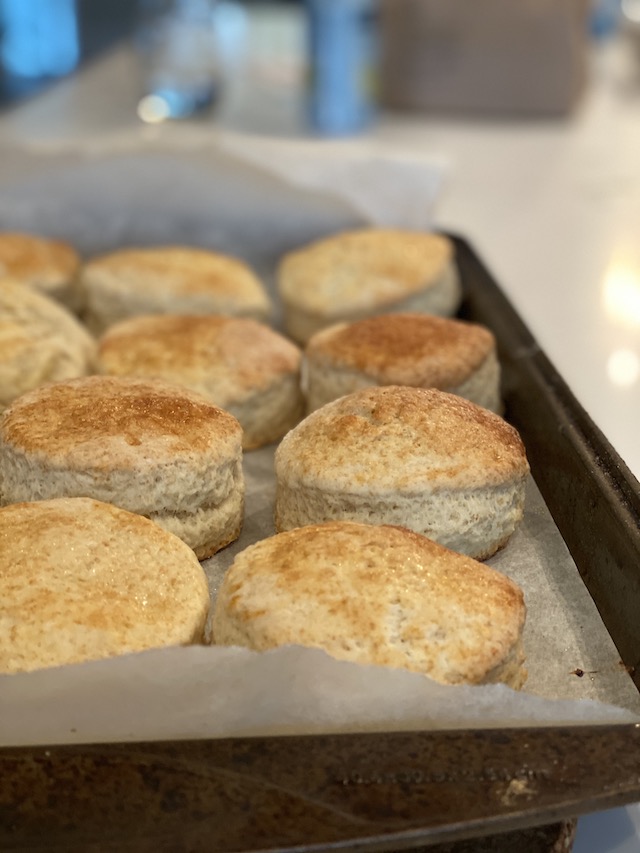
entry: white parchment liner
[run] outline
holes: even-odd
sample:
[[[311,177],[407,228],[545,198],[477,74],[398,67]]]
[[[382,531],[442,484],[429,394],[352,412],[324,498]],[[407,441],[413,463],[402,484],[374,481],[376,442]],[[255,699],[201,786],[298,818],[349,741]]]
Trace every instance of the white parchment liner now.
[[[533,481],[529,484],[525,520],[506,548],[489,562],[522,585],[529,613],[524,642],[530,679],[521,694],[504,687],[443,687],[418,674],[335,661],[321,651],[291,647],[260,654],[238,649],[194,648],[160,650],[108,660],[0,678],[0,743],[7,745],[335,731],[471,727],[628,721],[640,719],[640,699]],[[256,141],[184,131],[155,140],[137,136],[65,145],[54,151],[0,151],[0,228],[26,229],[71,240],[86,256],[123,245],[185,242],[233,252],[247,259],[272,287],[274,267],[282,252],[316,236],[365,221],[411,227],[429,227],[444,171],[435,163],[380,156],[368,146],[330,147],[292,142],[257,145]],[[246,454],[247,514],[241,539],[204,564],[213,593],[235,553],[255,540],[273,534],[273,447]]]

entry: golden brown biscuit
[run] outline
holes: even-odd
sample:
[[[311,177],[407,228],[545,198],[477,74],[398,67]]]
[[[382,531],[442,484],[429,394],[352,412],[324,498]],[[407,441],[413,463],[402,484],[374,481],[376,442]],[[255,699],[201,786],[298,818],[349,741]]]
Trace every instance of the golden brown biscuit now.
[[[96,352],[96,343],[74,315],[54,300],[19,282],[3,278],[0,282],[0,412],[19,395],[48,382],[83,376],[93,371]]]
[[[11,673],[107,657],[150,648],[203,642],[209,607],[207,579],[192,550],[177,538],[141,516],[86,498],[62,499],[15,504],[0,509],[0,672]]]
[[[341,396],[371,385],[408,385],[418,387],[433,387],[459,395],[493,411],[501,411],[500,388],[500,372],[494,336],[488,329],[477,324],[424,314],[388,314],[333,326],[316,333],[305,348],[304,371],[308,411],[312,411]]]
[[[301,352],[297,346],[267,326],[251,319],[219,316],[182,316],[166,315],[131,318],[109,328],[99,341],[99,369],[102,373],[120,376],[159,377],[191,389],[206,396],[214,403],[234,415],[243,427],[243,449],[254,449],[278,440],[301,419],[304,413],[304,400],[300,385]]]
[[[495,570],[440,546],[426,538],[403,528],[341,522],[306,526],[262,540],[237,555],[220,588],[211,625],[214,643],[246,646],[259,651],[290,643],[322,648],[335,657],[362,663],[407,668],[448,684],[504,682],[515,688],[522,686],[526,676],[521,638],[525,620],[524,596],[517,585]]]
[[[0,500],[3,504],[60,497],[88,496],[146,516],[185,541],[202,560],[237,538],[242,525],[244,505],[244,482],[242,466],[242,430],[237,420],[202,396],[159,380],[93,376],[46,386],[21,396],[0,417]]]
[[[0,236],[0,277],[7,277],[31,286],[48,296],[62,302],[66,307],[75,312],[80,309],[82,301],[79,274],[81,261],[77,251],[68,243],[35,235],[16,232],[2,232]]]
[[[85,318],[92,331],[97,334],[126,317],[150,314],[220,314],[251,317],[260,320],[268,319],[271,309],[270,300],[262,283],[246,264],[234,257],[204,249],[182,246],[157,247],[125,249],[94,258],[84,266],[81,278],[86,300]]]
[[[284,309],[284,329],[295,340],[305,344],[316,331],[338,322],[347,322],[381,313],[398,312],[424,312],[445,316],[454,315],[461,301],[461,288],[455,262],[453,244],[447,237],[432,233],[375,228],[369,228],[338,234],[312,243],[288,254],[282,259],[278,271],[278,287]]]
[[[275,452],[275,470],[277,482],[275,516],[277,531],[332,520],[350,520],[375,524],[398,524],[423,534],[456,551],[483,560],[505,544],[523,516],[525,484],[529,469],[524,447],[517,431],[500,417],[460,397],[442,391],[401,386],[369,387],[334,401],[313,412],[285,436]]]

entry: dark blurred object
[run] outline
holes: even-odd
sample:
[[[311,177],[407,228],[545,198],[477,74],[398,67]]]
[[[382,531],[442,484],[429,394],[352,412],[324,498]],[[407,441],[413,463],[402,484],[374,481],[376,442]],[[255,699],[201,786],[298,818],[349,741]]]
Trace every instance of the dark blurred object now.
[[[129,0],[76,0],[80,38],[81,54],[81,61],[92,58],[117,43],[129,37],[135,25],[136,17],[135,3]]]
[[[473,114],[545,115],[566,114],[574,105],[585,85],[590,3],[586,0],[489,0],[473,3],[467,0],[381,0],[381,55],[380,84],[382,105],[395,109]]]
[[[0,105],[6,105],[38,92],[57,80],[71,73],[84,63],[129,34],[134,22],[134,4],[129,0],[111,0],[107,3],[96,0],[0,0]]]

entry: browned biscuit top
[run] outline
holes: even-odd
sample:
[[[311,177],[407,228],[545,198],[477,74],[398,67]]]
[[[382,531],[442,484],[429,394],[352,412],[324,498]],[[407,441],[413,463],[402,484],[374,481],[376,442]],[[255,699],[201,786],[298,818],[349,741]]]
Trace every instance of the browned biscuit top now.
[[[74,277],[80,265],[80,258],[72,246],[64,242],[22,233],[5,232],[0,234],[0,275],[5,275],[23,281],[36,284],[48,284],[65,283]]]
[[[279,287],[284,300],[318,313],[330,315],[343,308],[367,308],[396,301],[435,284],[453,258],[453,246],[448,238],[437,234],[377,228],[345,232],[315,242],[285,256],[279,267]]]
[[[307,344],[306,353],[316,366],[349,368],[360,371],[386,384],[411,384],[440,387],[454,386],[462,382],[475,371],[495,348],[495,338],[488,329],[477,324],[423,314],[389,314],[336,325],[315,334]]]
[[[232,400],[246,390],[263,390],[277,377],[293,373],[299,369],[301,353],[298,347],[267,326],[251,319],[215,315],[203,316],[158,315],[128,319],[113,326],[100,338],[99,359],[102,371],[114,375],[161,376],[172,381],[195,385],[229,385],[227,397]]]
[[[13,504],[0,510],[0,671],[18,671],[106,656],[133,650],[201,639],[209,606],[208,582],[198,561],[189,546],[150,520],[105,503],[86,498],[65,498]]]
[[[410,492],[425,488],[489,486],[524,477],[529,471],[523,443],[517,431],[499,416],[458,396],[438,390],[403,386],[377,386],[358,391],[327,404],[311,414],[284,437],[276,452],[276,471],[292,488],[297,485],[318,487],[322,490],[358,493],[388,489]]]
[[[15,592],[25,586],[25,578],[31,577],[30,592],[21,603],[20,612],[24,618],[41,615],[47,598],[53,595],[55,584],[75,583],[71,564],[81,565],[86,561],[86,578],[93,580],[106,607],[87,615],[87,623],[97,627],[109,620],[114,626],[125,625],[135,615],[136,619],[155,618],[167,621],[174,603],[168,589],[158,582],[164,573],[163,562],[181,556],[194,577],[200,577],[192,552],[178,539],[143,517],[88,498],[61,498],[50,501],[12,504],[0,509],[0,537],[2,560],[3,601],[16,600]],[[112,558],[96,544],[108,544],[133,561],[129,564],[109,565]],[[154,595],[153,605],[135,590],[139,583],[148,588],[147,593]],[[153,551],[161,561],[152,568],[150,558]],[[151,568],[157,569],[158,577],[154,580]],[[170,584],[175,588],[178,580],[177,576]],[[43,557],[47,565],[37,565]],[[85,586],[87,597],[91,586]],[[149,571],[148,575],[141,571],[143,567]]]
[[[261,541],[238,554],[220,590],[213,626],[215,643],[227,634],[246,637],[252,647],[262,650],[289,642],[322,647],[339,657],[430,672],[441,680],[477,682],[507,657],[520,638],[526,614],[522,591],[515,583],[494,569],[446,549],[427,538],[399,527],[342,522],[331,522],[297,528]]]
[[[183,246],[164,246],[158,247],[125,249],[96,257],[85,265],[84,276],[88,283],[99,274],[101,282],[112,290],[123,291],[133,290],[141,293],[165,291],[180,295],[210,294],[218,296],[243,296],[247,299],[266,303],[267,299],[262,284],[247,264],[236,258],[225,254],[199,248]]]
[[[0,440],[23,453],[46,456],[53,463],[57,458],[66,464],[87,467],[117,468],[128,460],[148,458],[156,462],[172,460],[204,451],[223,460],[235,458],[240,447],[242,428],[232,415],[209,402],[205,397],[159,380],[117,377],[92,376],[48,385],[23,395],[6,410],[0,422]]]

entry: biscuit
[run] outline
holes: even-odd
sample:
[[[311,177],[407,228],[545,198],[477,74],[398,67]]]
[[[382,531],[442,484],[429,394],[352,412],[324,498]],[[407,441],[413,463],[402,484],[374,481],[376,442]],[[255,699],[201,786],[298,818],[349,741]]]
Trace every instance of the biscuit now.
[[[83,266],[81,278],[86,300],[85,321],[94,334],[100,334],[109,326],[127,317],[149,314],[220,314],[252,317],[259,320],[267,320],[271,311],[270,300],[262,283],[245,263],[228,255],[182,245],[119,250],[93,259]]]
[[[502,682],[519,689],[525,680],[522,634],[525,621],[525,606],[522,592],[516,584],[496,570],[447,549],[422,536],[399,527],[341,522],[332,522],[298,528],[261,541],[238,554],[220,586],[212,620],[212,638],[216,644],[245,646],[260,651],[287,644],[319,647],[340,660],[410,669],[447,684],[476,684]]]
[[[202,560],[239,537],[244,512],[244,482],[242,466],[242,430],[237,420],[202,396],[158,380],[93,376],[54,384],[23,394],[0,417],[0,502],[4,504],[61,497],[85,496],[110,503],[150,518],[185,541]]]
[[[277,532],[334,519],[405,526],[463,554],[483,560],[505,544],[523,516],[525,483],[529,470],[525,450],[517,431],[499,416],[460,397],[434,389],[422,389],[405,386],[370,387],[333,401],[312,413],[285,436],[275,453],[276,494],[275,519]]]
[[[20,395],[45,383],[83,376],[93,371],[97,344],[73,314],[52,299],[19,282],[4,278],[0,283],[0,412]]]
[[[408,385],[418,387],[433,387],[459,395],[495,412],[501,412],[500,371],[494,336],[488,329],[478,324],[424,314],[388,314],[333,326],[316,333],[307,344],[304,356],[304,377],[308,411],[312,411],[341,396],[372,385]]]
[[[74,247],[65,242],[30,234],[15,232],[0,232],[0,277],[7,277],[31,286],[49,297],[62,303],[74,313],[81,309],[82,294],[79,276],[81,260]]]
[[[203,643],[210,602],[206,578],[196,556],[184,543],[148,520],[115,507],[86,498],[66,498],[54,500],[15,504],[0,509],[0,673],[12,673],[102,658],[158,647]]]
[[[461,301],[461,286],[455,262],[453,244],[447,237],[432,233],[370,228],[342,233],[312,243],[284,256],[278,268],[277,283],[284,311],[283,318],[285,331],[295,340],[305,344],[316,331],[338,322],[348,322],[381,313],[400,312],[424,312],[444,316],[454,315]]]
[[[99,341],[99,371],[108,375],[159,377],[201,393],[237,418],[243,429],[243,449],[254,449],[278,440],[303,417],[305,404],[300,385],[301,351],[297,346],[267,326],[251,319],[213,315],[202,317],[166,315],[131,318],[109,328]]]

